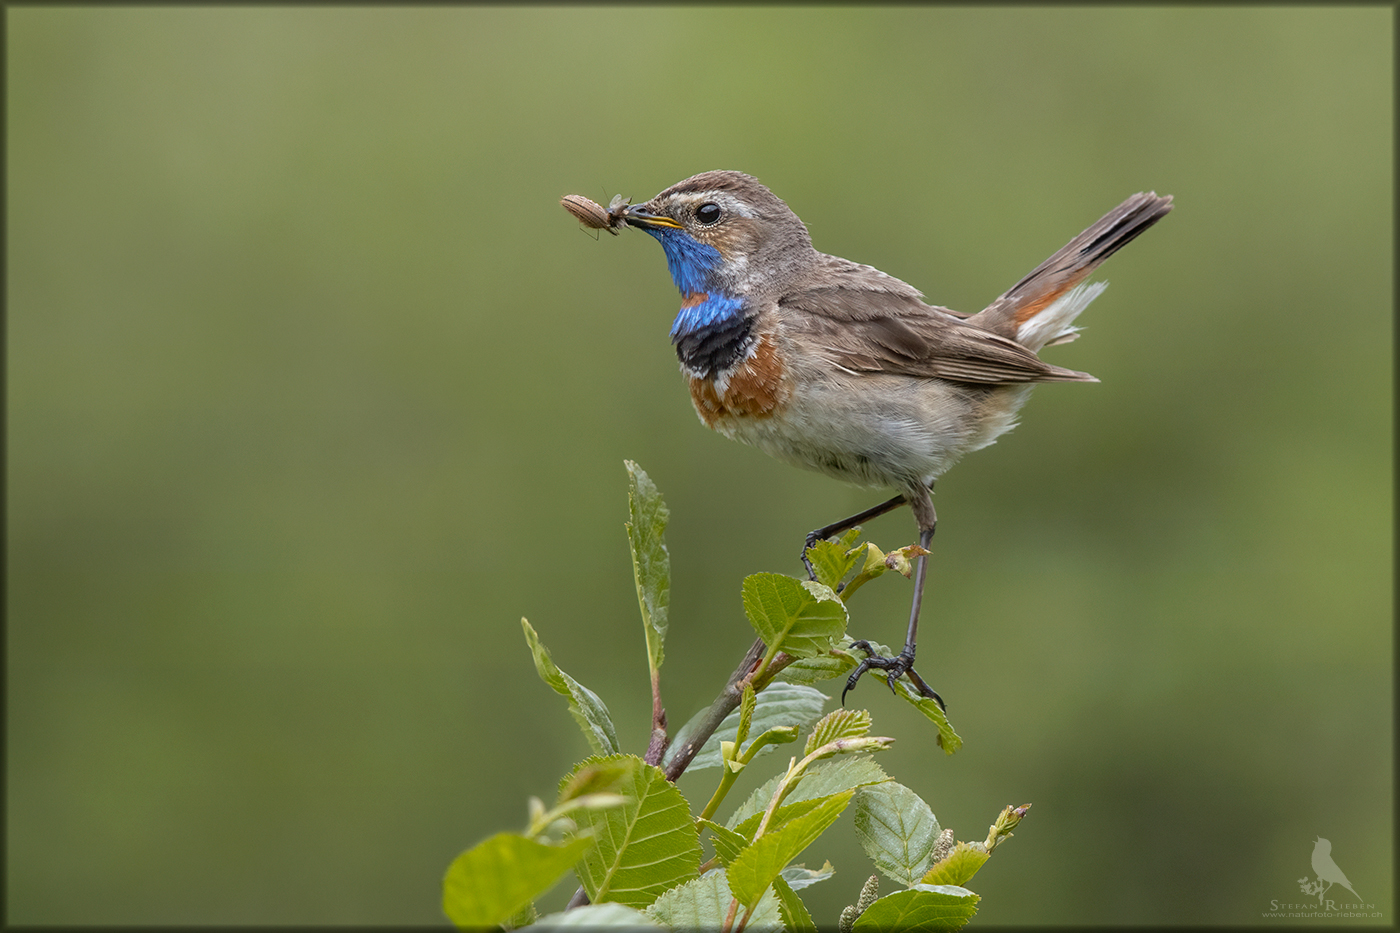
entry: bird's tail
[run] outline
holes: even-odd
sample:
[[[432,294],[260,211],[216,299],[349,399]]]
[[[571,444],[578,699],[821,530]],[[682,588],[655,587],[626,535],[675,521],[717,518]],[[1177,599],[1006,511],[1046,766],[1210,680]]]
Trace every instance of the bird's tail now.
[[[1074,339],[1077,334],[1072,321],[1105,287],[1103,283],[1081,286],[1089,274],[1114,253],[1163,217],[1172,209],[1172,198],[1149,192],[1133,195],[1073,239],[981,312],[968,321],[1015,340],[1033,350]]]

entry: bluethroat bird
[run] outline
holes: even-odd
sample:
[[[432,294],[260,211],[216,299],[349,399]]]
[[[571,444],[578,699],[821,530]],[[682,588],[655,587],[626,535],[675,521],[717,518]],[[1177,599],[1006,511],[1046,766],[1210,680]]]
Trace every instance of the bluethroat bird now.
[[[897,657],[879,657],[866,641],[853,644],[867,656],[849,676],[842,698],[870,668],[885,672],[889,686],[906,674],[921,694],[943,702],[913,668],[929,546],[938,522],[930,493],[933,482],[965,454],[989,445],[1010,428],[1036,382],[1097,382],[1093,376],[1042,362],[1036,351],[1077,337],[1073,321],[1107,284],[1083,284],[1098,265],[1172,210],[1172,199],[1148,192],[1130,197],[1080,234],[979,313],[968,315],[925,303],[917,289],[872,267],[818,252],[798,215],[755,178],[737,171],[710,171],[687,178],[637,206],[615,198],[610,208],[564,203],[575,216],[597,229],[638,228],[658,239],[683,300],[670,332],[697,413],[706,426],[791,463],[861,486],[895,489],[893,499],[807,534],[802,560],[813,576],[807,551],[816,541],[836,535],[907,503],[914,514],[924,554],[918,557],[905,644]]]

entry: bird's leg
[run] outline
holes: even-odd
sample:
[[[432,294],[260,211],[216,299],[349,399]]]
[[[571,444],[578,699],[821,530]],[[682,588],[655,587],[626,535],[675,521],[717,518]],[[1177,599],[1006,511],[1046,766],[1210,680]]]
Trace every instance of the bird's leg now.
[[[905,644],[899,655],[893,658],[878,657],[867,641],[857,641],[851,647],[860,649],[867,655],[849,677],[842,695],[843,706],[846,693],[853,689],[862,675],[869,669],[884,670],[890,690],[895,691],[894,683],[901,676],[906,674],[922,696],[934,699],[946,711],[946,707],[940,696],[913,670],[918,625],[927,570],[927,553],[918,556],[914,576],[914,590]],[[910,501],[920,528],[920,545],[927,552],[936,527],[937,519],[929,491],[920,487],[921,496],[911,492],[906,498]]]
[[[906,503],[906,495],[900,494],[883,503],[846,518],[810,532],[806,537],[801,558],[811,580],[816,580],[815,570],[806,553],[819,541],[843,533],[870,520],[893,510]]]

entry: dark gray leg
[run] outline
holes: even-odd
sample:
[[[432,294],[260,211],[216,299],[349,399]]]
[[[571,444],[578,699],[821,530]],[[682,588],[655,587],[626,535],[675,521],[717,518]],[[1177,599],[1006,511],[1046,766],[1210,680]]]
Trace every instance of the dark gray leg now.
[[[809,579],[815,579],[815,572],[807,556],[807,551],[819,541],[845,532],[860,525],[869,520],[889,512],[906,503],[906,497],[901,494],[883,503],[844,519],[810,532],[806,537],[802,553],[802,560],[809,574]]]
[[[905,644],[900,654],[893,658],[881,657],[874,652],[868,642],[858,640],[851,647],[864,651],[867,655],[849,677],[842,695],[843,706],[846,693],[853,689],[867,670],[876,669],[884,671],[891,690],[895,691],[894,682],[906,673],[921,695],[934,699],[946,712],[946,706],[941,698],[913,669],[915,657],[917,632],[927,571],[927,554],[918,556],[914,576],[914,590]],[[936,528],[937,518],[928,490],[921,487],[916,494],[912,491],[899,499],[910,502],[920,529],[920,545],[927,551]],[[895,506],[886,502],[885,512]]]

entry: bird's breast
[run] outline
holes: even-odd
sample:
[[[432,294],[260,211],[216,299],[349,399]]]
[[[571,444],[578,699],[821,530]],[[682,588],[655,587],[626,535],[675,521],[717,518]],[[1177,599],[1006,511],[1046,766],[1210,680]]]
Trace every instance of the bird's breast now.
[[[761,334],[756,339],[750,352],[741,360],[708,376],[689,375],[689,387],[693,404],[702,421],[709,427],[725,433],[735,420],[770,417],[781,410],[793,394],[792,380],[777,341],[772,334]]]

